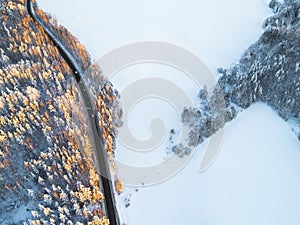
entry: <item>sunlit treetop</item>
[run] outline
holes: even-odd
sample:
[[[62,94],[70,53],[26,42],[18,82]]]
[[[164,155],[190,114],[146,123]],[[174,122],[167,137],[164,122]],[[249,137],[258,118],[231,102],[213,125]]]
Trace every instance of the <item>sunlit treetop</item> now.
[[[2,1],[0,3],[0,31],[1,35],[0,42],[0,198],[5,200],[0,202],[0,220],[2,221],[1,215],[12,215],[5,218],[8,222],[28,224],[109,224],[103,209],[104,196],[101,189],[101,183],[99,179],[99,171],[95,163],[94,147],[90,128],[79,88],[70,68],[60,55],[58,50],[53,44],[40,26],[32,20],[25,10],[24,0]],[[91,90],[92,101],[100,119],[98,123],[101,129],[101,138],[110,157],[109,161],[114,169],[114,145],[116,132],[115,119],[119,115],[115,91],[96,65],[91,64],[89,56],[82,44],[63,27],[59,27],[53,18],[38,9],[38,14],[54,31],[76,58],[81,67],[85,69],[90,65],[91,77],[85,78]],[[19,207],[24,207],[28,213],[19,218],[12,217],[14,210]],[[122,189],[121,183],[113,172],[116,183],[116,188],[119,193]]]

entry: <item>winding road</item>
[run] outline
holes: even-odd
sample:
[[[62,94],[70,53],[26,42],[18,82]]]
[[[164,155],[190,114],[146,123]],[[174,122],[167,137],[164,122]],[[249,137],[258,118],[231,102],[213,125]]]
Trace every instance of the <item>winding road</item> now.
[[[105,198],[105,212],[109,220],[111,225],[120,225],[118,213],[116,207],[114,192],[111,176],[107,159],[106,151],[101,141],[100,130],[96,122],[99,121],[98,115],[93,110],[94,108],[87,90],[87,86],[82,78],[84,73],[81,69],[77,64],[73,56],[56,37],[50,30],[49,28],[45,27],[36,14],[31,0],[25,0],[25,7],[28,13],[32,19],[38,23],[53,42],[58,49],[60,54],[70,67],[77,81],[85,103],[88,115],[89,120],[91,125],[92,133],[96,151],[95,153],[97,157],[98,165],[100,169],[100,178],[102,185],[103,191]]]

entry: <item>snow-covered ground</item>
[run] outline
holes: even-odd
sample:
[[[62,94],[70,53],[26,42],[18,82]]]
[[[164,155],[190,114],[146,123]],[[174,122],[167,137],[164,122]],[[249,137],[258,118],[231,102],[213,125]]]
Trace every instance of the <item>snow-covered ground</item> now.
[[[300,216],[299,212],[300,204],[300,178],[299,174],[300,168],[300,144],[288,125],[270,108],[263,104],[257,103],[238,115],[239,116],[227,125],[226,133],[220,154],[213,165],[204,173],[199,173],[199,165],[205,144],[196,153],[189,164],[176,176],[166,182],[156,186],[144,188],[133,194],[131,201],[131,206],[127,208],[126,213],[128,224],[137,224],[150,225],[154,224],[177,225],[201,224],[208,225],[249,225],[258,224],[271,225],[300,224]]]
[[[56,16],[61,24],[65,25],[87,48],[95,60],[101,57],[106,53],[117,47],[134,42],[147,40],[164,41],[179,45],[188,49],[196,53],[208,66],[213,71],[222,66],[226,67],[238,60],[240,55],[251,43],[255,42],[262,32],[261,25],[265,18],[271,15],[271,10],[267,6],[268,0],[231,0],[221,1],[213,0],[209,1],[205,0],[188,0],[184,1],[176,0],[171,1],[165,0],[160,1],[146,0],[130,0],[126,1],[116,0],[105,1],[101,0],[88,0],[84,1],[76,0],[66,0],[62,1],[56,0],[38,0],[40,7]]]
[[[300,145],[287,124],[268,107],[262,104],[256,104],[241,114],[227,126],[226,132],[219,156],[210,169],[204,173],[198,173],[200,161],[207,143],[200,146],[187,166],[173,178],[159,185],[140,189],[138,192],[129,189],[125,196],[132,194],[129,208],[124,209],[124,214],[129,225],[167,224],[178,225],[203,224],[212,225],[243,225],[262,224],[267,225],[300,224],[300,216],[297,210],[300,205],[300,195],[298,191],[300,187]],[[257,40],[262,32],[261,24],[271,13],[267,6],[268,1],[256,0],[249,1],[243,0],[209,1],[205,0],[169,1],[138,0],[122,1],[114,0],[110,1],[94,0],[81,1],[77,0],[52,1],[38,0],[40,7],[56,16],[61,24],[65,25],[87,48],[94,59],[98,59],[111,50],[123,45],[139,41],[152,40],[169,42],[184,47],[197,54],[207,65],[214,75],[218,67],[227,67],[237,61],[245,49]],[[165,121],[167,129],[180,127],[178,114],[169,106],[156,100],[148,100],[139,104],[133,109],[129,126],[135,136],[141,139],[146,138],[149,134],[148,125],[152,118],[158,117]],[[130,82],[152,75],[166,78],[178,83],[194,100],[197,90],[196,86],[185,80],[182,74],[158,65],[153,66],[149,65],[130,67],[116,75],[112,81],[121,92]],[[117,154],[120,160],[132,164],[152,164],[161,160],[165,149],[161,148],[155,153],[146,158],[135,156],[130,152],[122,149],[118,143]],[[126,73],[133,75],[127,79]],[[151,110],[160,107],[157,111]]]

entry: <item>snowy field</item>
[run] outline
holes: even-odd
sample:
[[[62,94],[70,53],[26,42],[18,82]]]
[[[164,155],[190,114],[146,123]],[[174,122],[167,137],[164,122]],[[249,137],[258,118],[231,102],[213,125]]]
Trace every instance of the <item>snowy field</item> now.
[[[300,184],[300,178],[299,174],[300,168],[300,143],[291,131],[289,126],[268,107],[263,104],[255,104],[227,125],[226,133],[220,154],[214,164],[204,173],[199,173],[199,163],[203,155],[204,144],[196,153],[189,164],[175,177],[160,185],[142,189],[138,192],[133,194],[131,205],[126,211],[128,224],[137,224],[150,225],[154,224],[177,225],[190,225],[194,224],[211,225],[249,225],[258,224],[271,225],[300,224],[300,196],[299,192]]]
[[[269,0],[228,0],[224,1],[190,0],[183,1],[177,0],[172,1],[134,0],[123,1],[117,0],[106,1],[100,0],[87,0],[83,2],[78,0],[66,0],[62,1],[56,0],[38,0],[40,7],[46,11],[50,12],[58,18],[59,22],[68,28],[87,48],[95,60],[101,57],[106,53],[120,46],[134,42],[148,40],[163,41],[172,43],[186,48],[197,54],[208,66],[212,71],[216,71],[217,68],[221,66],[226,67],[238,60],[241,53],[252,43],[254,43],[262,32],[261,26],[264,19],[271,15],[271,10],[267,7]]]
[[[218,157],[213,165],[204,173],[198,173],[199,166],[207,141],[199,147],[189,164],[178,174],[164,183],[152,187],[142,188],[137,191],[129,189],[120,199],[130,196],[130,207],[122,209],[124,220],[130,225],[150,225],[154,224],[187,225],[197,224],[208,225],[249,225],[258,224],[271,225],[300,224],[300,215],[297,210],[300,206],[300,163],[300,144],[286,123],[268,107],[262,104],[255,104],[227,125],[224,140]],[[236,62],[247,47],[256,41],[262,32],[261,24],[271,13],[267,6],[268,1],[256,0],[249,1],[243,0],[213,1],[200,0],[174,1],[153,1],[147,0],[113,1],[91,0],[84,1],[72,0],[57,1],[38,0],[40,7],[56,16],[60,23],[67,27],[85,45],[92,56],[96,60],[111,50],[123,45],[139,41],[152,40],[169,42],[186,48],[198,55],[214,74],[218,67],[227,67]],[[180,128],[179,115],[170,106],[156,100],[146,100],[133,109],[129,119],[130,130],[139,140],[149,136],[149,122],[157,116],[165,122],[167,129]],[[182,75],[170,68],[150,64],[130,67],[116,75],[112,81],[116,88],[121,91],[131,82],[149,76],[163,77],[177,82],[194,100],[198,90],[190,81],[186,81]],[[132,164],[151,164],[159,162],[165,155],[166,140],[157,151],[143,158],[135,155],[118,144],[117,159]],[[154,108],[160,108],[154,112]]]

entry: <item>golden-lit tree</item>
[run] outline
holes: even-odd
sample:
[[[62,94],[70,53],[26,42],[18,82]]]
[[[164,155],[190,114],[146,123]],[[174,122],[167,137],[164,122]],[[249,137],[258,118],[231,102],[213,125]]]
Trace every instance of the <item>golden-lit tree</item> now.
[[[101,183],[95,162],[95,152],[86,114],[80,91],[71,69],[61,56],[44,31],[25,11],[24,0],[0,0],[3,6],[0,10],[0,31],[1,35],[0,50],[0,198],[5,200],[0,203],[0,213],[11,213],[15,207],[25,206],[31,214],[19,219],[18,223],[31,224],[96,224],[105,225],[110,224],[103,211],[104,196],[101,189]],[[37,9],[38,15],[53,31],[75,57],[77,62],[83,70],[90,68],[90,77],[86,77],[100,121],[98,121],[101,128],[103,141],[112,163],[114,159],[114,145],[116,130],[114,123],[113,112],[117,106],[117,97],[112,86],[102,74],[100,68],[90,63],[90,57],[83,45],[78,42],[64,27],[58,26],[54,18]],[[121,183],[118,179],[115,184],[118,193],[123,188]],[[14,198],[18,198],[19,206],[13,205]]]

